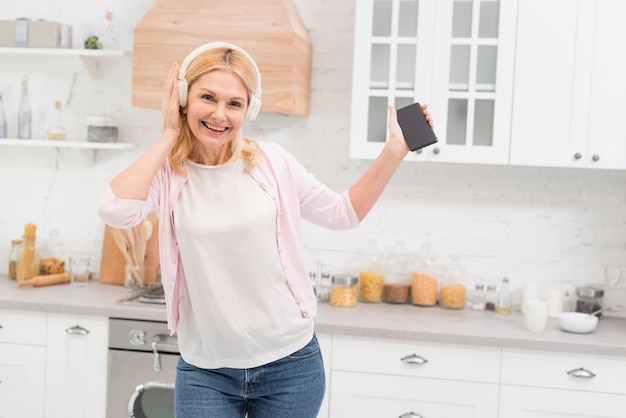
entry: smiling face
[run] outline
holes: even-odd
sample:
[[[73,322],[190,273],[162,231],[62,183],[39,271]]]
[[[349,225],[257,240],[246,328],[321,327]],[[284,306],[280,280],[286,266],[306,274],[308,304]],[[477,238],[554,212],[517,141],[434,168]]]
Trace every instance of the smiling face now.
[[[186,120],[192,134],[199,143],[198,152],[199,163],[210,165],[223,164],[229,159],[229,143],[237,138],[245,118],[248,100],[247,90],[240,78],[232,72],[224,70],[215,70],[203,75],[190,85],[186,110]]]

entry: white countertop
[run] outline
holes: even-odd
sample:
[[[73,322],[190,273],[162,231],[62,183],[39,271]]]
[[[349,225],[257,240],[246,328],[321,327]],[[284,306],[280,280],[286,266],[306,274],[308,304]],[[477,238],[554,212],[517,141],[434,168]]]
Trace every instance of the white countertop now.
[[[318,304],[318,315],[315,319],[316,330],[321,333],[445,343],[493,346],[622,356],[626,356],[626,318],[603,317],[594,332],[589,334],[572,334],[561,331],[555,318],[550,320],[546,329],[543,333],[531,333],[524,328],[524,316],[517,311],[509,316],[488,311],[458,310],[449,310],[438,307],[423,307],[382,303],[367,304],[361,303],[351,308],[337,308],[324,302]],[[94,280],[82,289],[63,284],[41,287],[28,287],[18,288],[15,281],[10,280],[7,276],[0,276],[0,309],[31,310],[82,315],[92,315],[123,318],[166,321],[165,306],[128,302],[116,302],[128,294],[128,289],[118,285],[102,284]]]

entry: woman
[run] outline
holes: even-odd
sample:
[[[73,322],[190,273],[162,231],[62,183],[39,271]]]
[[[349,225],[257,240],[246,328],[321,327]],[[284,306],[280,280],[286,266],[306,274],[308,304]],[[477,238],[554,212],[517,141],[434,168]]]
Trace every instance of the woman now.
[[[211,43],[194,50],[179,67],[174,63],[166,80],[162,109],[164,121],[161,136],[152,147],[111,181],[103,195],[99,213],[105,222],[116,228],[129,228],[139,223],[155,209],[159,215],[161,268],[170,331],[177,334],[181,358],[177,367],[175,406],[177,418],[198,417],[316,417],[323,398],[325,381],[322,360],[314,331],[316,302],[304,260],[300,224],[302,219],[333,230],[355,228],[370,210],[408,152],[394,109],[390,106],[390,137],[373,166],[348,190],[339,195],[314,179],[290,154],[275,144],[256,142],[241,136],[243,121],[254,119],[260,105],[260,75],[255,63],[245,51],[231,44]]]

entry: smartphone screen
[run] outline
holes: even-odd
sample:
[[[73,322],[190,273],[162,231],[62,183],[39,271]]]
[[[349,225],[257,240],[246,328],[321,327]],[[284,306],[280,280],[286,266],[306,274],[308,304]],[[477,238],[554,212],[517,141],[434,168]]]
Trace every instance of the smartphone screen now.
[[[425,117],[420,103],[414,103],[410,105],[397,110],[398,121],[403,133],[406,143],[411,151],[415,151],[438,142],[437,137]]]

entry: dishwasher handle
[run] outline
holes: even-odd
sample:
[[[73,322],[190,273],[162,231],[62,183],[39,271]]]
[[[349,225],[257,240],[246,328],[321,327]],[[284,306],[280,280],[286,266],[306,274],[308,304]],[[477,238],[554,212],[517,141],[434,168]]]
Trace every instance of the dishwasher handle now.
[[[152,349],[154,357],[153,368],[155,372],[161,372],[161,363],[159,350],[167,351],[172,352],[178,352],[178,343],[173,343],[168,341],[171,337],[167,336],[169,335],[162,334],[155,335],[151,344]]]

